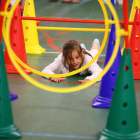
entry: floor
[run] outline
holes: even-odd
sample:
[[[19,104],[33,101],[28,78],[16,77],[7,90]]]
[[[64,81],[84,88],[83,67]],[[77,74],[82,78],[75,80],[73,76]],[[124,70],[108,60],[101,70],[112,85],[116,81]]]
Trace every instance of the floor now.
[[[106,126],[107,119],[108,115],[110,109],[98,109],[92,107],[92,100],[99,94],[100,84],[101,82],[96,83],[96,84],[89,87],[80,91],[65,94],[49,92],[39,88],[35,86],[30,83],[19,74],[7,74],[8,79],[8,83],[10,92],[18,95],[18,99],[11,101],[14,123],[19,129],[22,136],[21,140],[71,140],[81,140],[98,139],[98,135]],[[40,55],[27,54],[27,63],[35,69],[40,71],[54,60],[60,52],[64,43],[70,39],[76,39],[80,43],[84,43],[89,50],[94,39],[94,38],[98,38],[102,44],[104,33],[102,32],[89,32],[67,31],[60,31],[38,30],[39,42],[40,46],[46,49],[46,52]],[[53,18],[81,19],[98,20],[105,20],[100,6],[97,0],[80,0],[80,3],[75,4],[73,3],[62,3],[60,0],[56,2],[51,2],[48,0],[34,0],[34,2],[36,17]],[[80,76],[76,75],[68,77],[66,79],[64,82],[56,83],[53,82],[33,73],[29,75],[39,82],[54,87],[71,87],[79,85],[78,80],[83,78],[86,76]],[[62,27],[85,28],[104,28],[104,24],[78,23],[59,22],[41,21],[39,26],[56,27]],[[135,88],[135,92],[136,94],[138,117],[140,121],[140,93],[139,95],[140,88],[140,84],[139,80],[134,80]],[[98,62],[98,63],[102,69],[104,66],[104,59],[105,61],[107,43]],[[116,5],[116,9],[119,19],[123,21],[122,6]],[[129,8],[129,13],[130,13],[132,4],[132,0],[128,0]],[[122,49],[124,39],[122,36],[120,44]],[[108,7],[106,6],[108,12],[108,16],[111,17],[111,13]]]

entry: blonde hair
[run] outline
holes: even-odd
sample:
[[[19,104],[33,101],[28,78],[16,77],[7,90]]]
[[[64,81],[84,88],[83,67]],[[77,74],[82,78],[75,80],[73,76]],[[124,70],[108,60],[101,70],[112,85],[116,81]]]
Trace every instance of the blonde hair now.
[[[78,53],[79,57],[81,57],[82,62],[81,65],[83,64],[84,60],[84,58],[83,53],[88,55],[92,57],[86,50],[82,48],[80,44],[75,40],[70,40],[66,42],[63,47],[63,58],[64,58],[62,62],[63,64],[66,68],[67,69],[70,71],[74,70],[73,69],[73,68],[69,66],[68,68],[67,64],[66,66],[68,58],[71,57],[72,57],[72,53],[75,49]]]

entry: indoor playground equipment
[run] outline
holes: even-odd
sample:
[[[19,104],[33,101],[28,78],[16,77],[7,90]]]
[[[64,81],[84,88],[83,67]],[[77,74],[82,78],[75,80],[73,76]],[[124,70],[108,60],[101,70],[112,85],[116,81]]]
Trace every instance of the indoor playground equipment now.
[[[119,33],[119,37],[117,38],[116,39],[116,45],[115,49],[114,54],[106,66],[101,74],[91,81],[83,85],[82,85],[75,87],[69,88],[65,88],[65,92],[63,89],[64,88],[56,88],[44,85],[34,80],[34,79],[27,75],[22,71],[21,74],[22,74],[31,82],[37,86],[50,91],[57,92],[59,93],[60,91],[61,93],[72,92],[77,91],[85,88],[86,87],[90,86],[94,82],[96,82],[98,78],[102,77],[110,67],[112,64],[116,56],[118,49],[120,37],[120,35],[127,35],[127,33],[123,30],[122,29]],[[114,23],[116,24],[116,28],[120,30],[118,20],[117,15],[113,17],[115,17],[116,22],[108,19],[107,13],[104,4],[101,2],[103,1],[99,1],[102,8],[104,12],[106,25],[105,27],[106,29],[103,42],[101,48],[98,53],[93,59],[93,60],[83,67],[75,71],[65,74],[54,74],[53,77],[66,77],[77,73],[89,66],[89,65],[95,61],[100,54],[103,49],[104,46],[107,38],[108,29],[109,23]],[[35,70],[31,68],[26,65],[16,57],[12,50],[10,49],[16,58],[17,60],[21,65],[22,62],[22,66],[23,66],[29,70],[43,76],[53,76],[50,74],[44,74]],[[15,62],[15,67],[17,64],[17,67],[16,67],[19,71],[21,70],[20,66],[19,68],[17,63],[16,65],[16,61],[12,60],[13,64]],[[92,31],[95,29],[86,29],[86,28],[81,31],[87,31],[85,30]],[[110,9],[116,14],[114,8]],[[6,30],[6,34],[4,36],[8,37],[7,36],[8,30]],[[7,23],[9,22],[7,19]],[[74,29],[77,30],[79,29]],[[8,50],[8,45],[7,48]],[[71,28],[70,30],[72,30]]]
[[[11,92],[10,91],[9,96],[11,101],[12,101],[18,98],[18,95],[14,94]],[[9,60],[10,64],[9,67],[12,68],[14,68],[14,70],[16,70],[11,62],[9,58]],[[9,57],[8,54],[6,58],[8,59]],[[8,7],[7,5],[6,7]],[[4,64],[6,65],[6,63]],[[6,68],[7,68],[8,67],[6,67]],[[12,69],[10,69],[10,70],[11,70]]]
[[[120,62],[121,57],[120,55],[120,51],[119,49],[118,54],[113,64],[109,70],[102,78],[99,94],[98,96],[93,99],[93,101],[92,106],[96,108],[110,108],[111,103],[113,94],[116,81],[117,74]],[[139,19],[139,12],[137,8],[135,7],[139,7],[140,3],[140,1],[138,0],[134,0],[133,3],[131,12],[130,16],[129,29],[130,42],[129,44],[131,49],[132,61],[133,71],[133,75],[134,79],[139,79],[140,77],[140,68],[138,56],[139,56]],[[106,56],[105,62],[105,66],[110,57],[112,53],[113,45],[114,47],[115,32],[114,25],[111,26],[111,31],[108,44]],[[133,29],[132,26],[132,21],[134,21],[133,25]],[[121,51],[122,52],[123,52],[124,46]],[[111,1],[113,4],[114,6],[113,0],[112,1]],[[131,31],[132,28],[132,33]],[[131,32],[131,37],[130,35]],[[108,83],[107,85],[105,84]],[[106,88],[107,87],[109,88]]]
[[[34,70],[20,60],[12,50],[10,46],[9,29],[10,24],[13,14],[14,11],[19,1],[20,0],[17,0],[15,4],[10,11],[11,12],[1,12],[0,15],[3,16],[7,17],[6,24],[6,31],[4,26],[3,26],[5,41],[10,58],[12,62],[16,68],[24,78],[36,86],[49,91],[60,93],[64,93],[77,91],[85,88],[96,82],[98,78],[102,77],[109,69],[112,65],[115,59],[118,52],[120,39],[121,36],[125,36],[125,47],[120,66],[116,83],[113,97],[109,114],[106,127],[99,135],[99,140],[103,140],[122,139],[127,140],[125,139],[138,140],[140,139],[140,134],[138,124],[137,111],[135,95],[134,86],[132,67],[131,58],[131,51],[128,45],[128,11],[127,13],[128,5],[127,0],[124,0],[124,4],[123,7],[125,12],[123,13],[125,14],[124,19],[124,29],[120,29],[119,22],[116,12],[112,4],[107,0],[106,1],[111,11],[114,18],[114,20],[108,20],[108,17],[106,13],[105,7],[102,1],[103,0],[99,0],[99,2],[103,10],[105,17],[105,23],[106,27],[105,31],[105,38],[106,36],[108,32],[108,25],[111,24],[115,24],[116,28],[116,41],[115,45],[114,50],[110,59],[104,68],[102,73],[94,79],[86,84],[75,87],[69,88],[56,88],[47,86],[40,83],[34,80],[21,69],[18,63],[19,63],[24,67],[31,71],[36,73],[40,75],[47,76],[51,77],[52,75],[48,74],[44,74],[35,70]],[[54,77],[66,77],[77,73],[83,70],[89,66],[90,64],[94,62],[103,50],[104,46],[103,46],[105,42],[103,41],[101,48],[98,53],[92,61],[84,67],[77,70],[69,73],[67,74],[56,74],[52,76]],[[5,130],[5,126],[0,126],[0,128]],[[0,103],[4,103],[1,100]],[[7,131],[10,133],[11,135],[11,131]],[[4,96],[3,94],[0,96]],[[83,30],[86,31],[87,29]],[[2,105],[4,108],[3,104]]]
[[[139,46],[139,27],[138,25],[140,24],[138,24],[140,20],[139,17],[138,10],[140,7],[140,1],[138,0],[133,0],[133,2],[130,15],[129,19],[129,23],[134,22],[133,26],[129,24],[129,36],[130,44],[129,44],[131,48],[132,62],[133,71],[133,75],[134,79],[140,79],[140,65],[138,65],[139,63],[139,58],[138,60],[139,52],[138,54]],[[125,42],[124,45],[122,49],[121,50],[122,54],[125,47]],[[131,43],[133,42],[134,44]]]
[[[133,73],[134,79],[140,79],[140,65],[139,61],[140,51],[139,52],[140,46],[140,31],[139,33],[140,26],[139,28],[140,22],[140,13],[139,15],[140,10],[138,7],[136,10],[135,18],[134,16],[134,21],[131,34],[130,37],[129,47],[131,48],[132,61]]]
[[[23,62],[27,64],[27,60],[25,48],[24,38],[23,33],[22,24],[20,10],[20,6],[18,5],[14,13],[14,15],[11,22],[10,31],[10,40],[12,49],[16,54]],[[6,72],[9,73],[19,73],[16,69],[12,63],[10,59],[7,51],[7,47],[6,46],[4,54],[5,60]],[[22,67],[24,71],[28,74],[32,74],[31,73],[28,69],[26,69],[23,67]]]
[[[12,101],[18,98],[18,95],[14,94],[10,92],[9,94],[10,98],[11,102]]]
[[[118,72],[120,64],[121,58],[121,51],[120,46],[115,60],[114,61],[112,65],[106,74],[102,77],[99,93],[99,95],[98,95],[94,98],[92,103],[92,107],[99,108],[110,108],[111,103],[114,90],[115,85]],[[111,56],[114,49],[116,37],[115,34],[116,30],[115,32],[115,26],[113,23],[111,26],[111,32],[110,32],[108,44],[106,54],[104,66],[105,67],[109,60]],[[114,1],[115,0],[111,0],[111,1],[115,8]],[[111,15],[112,16],[112,20],[113,20],[113,16]]]
[[[24,36],[26,51],[27,54],[41,54],[45,52],[47,50],[43,48],[39,45],[38,34],[37,29],[36,31],[37,25],[37,21],[38,21],[40,20],[34,21],[36,20],[32,21],[28,20],[24,20],[22,21],[23,25]],[[23,16],[32,17],[36,17],[35,12],[34,4],[33,1],[26,0],[24,11]]]
[[[119,49],[118,54],[113,64],[109,70],[102,78],[99,94],[98,96],[93,99],[93,101],[92,106],[96,108],[110,108],[111,103],[113,94],[116,81],[118,69],[119,67],[121,57],[120,55],[120,51]],[[129,29],[129,33],[130,39],[129,46],[131,49],[132,60],[133,74],[134,79],[140,79],[140,72],[139,57],[139,36],[140,36],[139,29],[139,24],[140,18],[138,12],[139,14],[139,9],[135,8],[140,6],[140,1],[138,0],[134,0],[130,16]],[[105,63],[104,65],[106,65],[112,53],[113,46],[114,46],[115,33],[114,25],[111,26],[111,31],[108,44],[106,56]],[[133,25],[133,29],[132,26],[132,21],[134,21]],[[124,46],[121,51],[123,52]],[[112,4],[114,1],[112,0]],[[131,32],[131,37],[130,35]],[[108,83],[107,85],[105,84]],[[132,28],[132,32],[131,30]],[[106,88],[107,87],[109,88]]]
[[[9,96],[11,101],[12,101],[18,98],[18,95],[14,94],[10,92],[9,91]],[[0,36],[0,43],[2,42],[1,39],[2,40]],[[0,0],[0,4],[1,2],[1,0]]]
[[[21,134],[17,131],[19,130],[17,126],[15,125],[14,125],[13,121],[11,105],[10,99],[11,99],[12,101],[14,96],[12,95],[11,94],[13,93],[10,93],[10,98],[9,97],[9,90],[8,86],[7,77],[5,69],[5,64],[3,63],[2,62],[0,66],[0,70],[1,80],[2,82],[0,84],[0,99],[1,97],[0,104],[0,109],[1,107],[0,116],[1,116],[0,119],[0,138],[21,138]],[[3,61],[4,62],[3,50],[2,43],[0,43],[0,58],[1,62]]]
[[[9,138],[9,139],[13,138],[18,139],[16,138],[21,138],[21,133],[20,135],[19,130],[17,126],[15,125],[14,124],[12,114],[11,104],[9,96],[9,90],[8,85],[6,72],[5,68],[5,64],[3,63],[4,61],[3,49],[1,39],[2,41],[2,24],[3,18],[4,17],[0,16],[0,47],[0,73],[1,77],[0,88],[0,109],[1,107],[0,116],[0,138]],[[7,1],[2,0],[4,1],[0,1],[0,11],[4,11],[5,2]]]

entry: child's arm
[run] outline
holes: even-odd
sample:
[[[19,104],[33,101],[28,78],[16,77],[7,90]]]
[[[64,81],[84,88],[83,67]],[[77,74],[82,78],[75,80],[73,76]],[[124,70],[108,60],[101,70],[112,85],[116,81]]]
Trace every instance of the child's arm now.
[[[91,76],[87,76],[85,79],[93,80],[95,78],[102,72],[102,70],[97,63],[94,63],[88,67],[88,71],[92,74]],[[98,81],[102,80],[100,79],[102,78],[98,79]]]
[[[59,54],[57,58],[55,58],[54,62],[47,66],[42,70],[43,73],[54,74],[55,74],[54,71],[60,68],[62,61],[61,63],[62,59],[62,54],[60,54],[60,56]],[[53,81],[58,82],[61,80],[64,80],[66,78],[52,77],[46,77],[48,80],[49,78]]]
[[[77,80],[82,84],[84,84],[92,80],[98,76],[102,71],[102,70],[96,62],[95,64],[94,64],[88,68],[89,73],[93,74],[91,76],[87,76],[84,80]],[[97,80],[99,81],[102,79]]]
[[[90,81],[89,79],[86,79],[82,80],[77,80],[82,84],[84,84]]]

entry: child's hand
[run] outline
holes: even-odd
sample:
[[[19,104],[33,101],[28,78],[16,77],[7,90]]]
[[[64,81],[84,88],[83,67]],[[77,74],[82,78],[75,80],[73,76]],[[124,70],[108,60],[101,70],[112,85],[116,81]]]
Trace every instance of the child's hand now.
[[[61,80],[65,80],[66,78],[54,77],[50,77],[51,81],[54,82],[60,82]]]
[[[84,84],[90,81],[89,79],[86,79],[82,80],[77,80],[82,83],[80,84]]]

